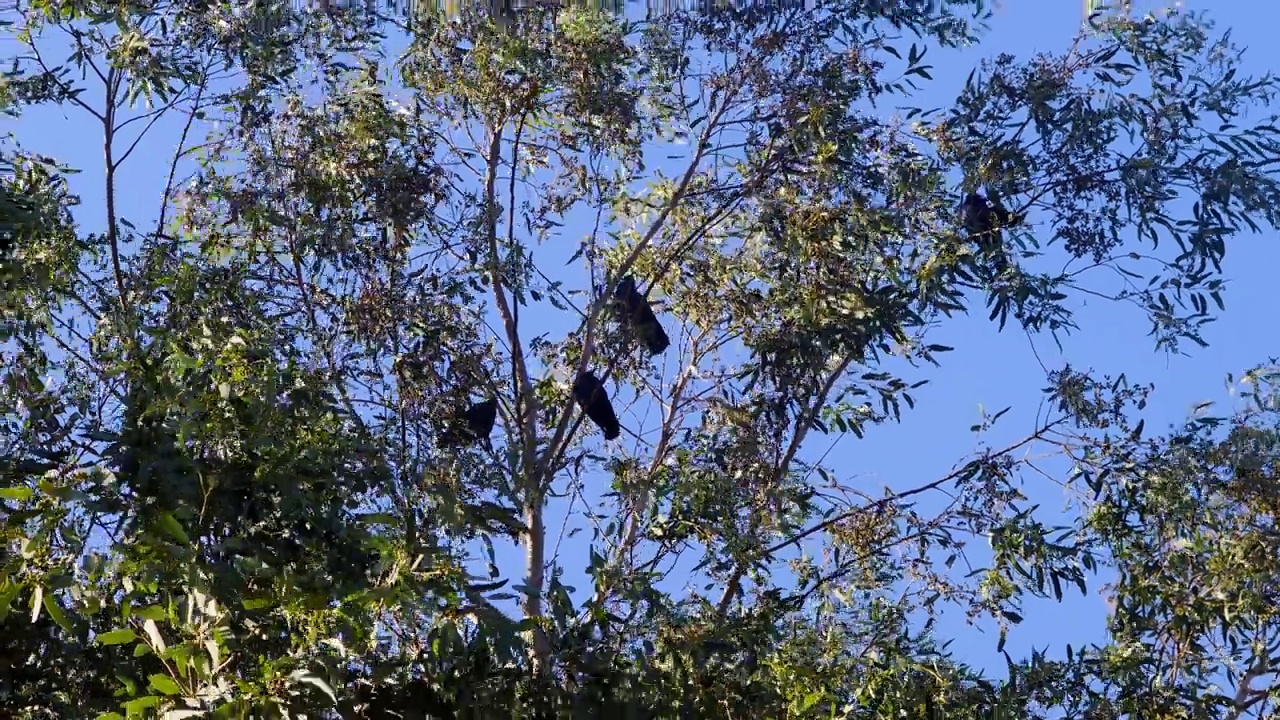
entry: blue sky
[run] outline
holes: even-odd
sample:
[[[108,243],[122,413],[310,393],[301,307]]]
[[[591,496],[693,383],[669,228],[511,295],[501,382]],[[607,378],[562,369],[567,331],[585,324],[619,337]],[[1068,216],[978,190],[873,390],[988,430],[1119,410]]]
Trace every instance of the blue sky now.
[[[1044,379],[1040,361],[1053,370],[1068,361],[1076,367],[1114,376],[1124,372],[1133,383],[1154,383],[1155,389],[1144,415],[1148,433],[1163,431],[1170,424],[1181,424],[1196,403],[1208,400],[1230,403],[1225,375],[1239,373],[1279,352],[1269,331],[1280,304],[1266,289],[1280,255],[1274,236],[1265,233],[1237,236],[1229,246],[1223,268],[1229,283],[1225,313],[1205,331],[1208,349],[1184,342],[1186,355],[1156,353],[1143,313],[1096,300],[1079,305],[1076,318],[1081,330],[1063,341],[1064,353],[1046,336],[1032,339],[1015,330],[999,334],[980,312],[945,326],[935,340],[955,347],[920,394],[918,411],[900,425],[878,428],[873,450],[858,453],[858,470],[873,480],[895,485],[894,476],[933,477],[947,470],[974,442],[965,431],[980,404],[993,411],[1010,405],[1014,407],[992,434],[993,447],[1028,430]],[[977,47],[949,54],[956,62],[941,62],[942,53],[931,56],[936,83],[921,94],[942,105],[964,81],[975,60],[1007,51],[1022,60],[1038,52],[1065,50],[1081,24],[1082,4],[1066,0],[1004,0],[992,21],[990,35]],[[1091,580],[1089,594],[1082,599],[1073,589],[1061,605],[1052,601],[1027,603],[1024,623],[1010,631],[1007,649],[1015,659],[1049,644],[1057,655],[1065,644],[1104,640],[1105,603],[1093,590],[1106,579]],[[1280,50],[1267,50],[1275,23],[1280,20],[1280,6],[1245,0],[1183,2],[1188,11],[1208,10],[1219,31],[1231,28],[1234,41],[1245,49],[1243,73],[1262,74],[1280,67]],[[966,633],[953,646],[959,656],[998,670],[1004,663],[994,651],[994,635],[987,641]],[[1047,510],[1064,505],[1066,492],[1046,479],[1027,475],[1027,496]],[[938,634],[945,638],[962,620],[941,623]],[[930,437],[928,454],[906,450]],[[1138,1],[1135,10],[1155,7],[1154,0]]]
[[[943,367],[920,371],[931,383],[915,393],[918,407],[906,413],[902,424],[873,427],[864,440],[846,438],[827,458],[838,474],[873,495],[881,485],[904,489],[945,475],[974,450],[977,440],[967,429],[978,421],[981,406],[991,411],[1014,406],[984,442],[996,447],[1029,431],[1045,384],[1044,365],[1055,370],[1067,359],[1075,366],[1113,375],[1123,372],[1134,382],[1156,384],[1155,393],[1145,415],[1148,432],[1181,422],[1193,405],[1204,400],[1228,400],[1223,379],[1279,352],[1269,341],[1278,303],[1265,288],[1280,263],[1280,248],[1269,235],[1242,236],[1229,245],[1224,269],[1230,284],[1226,297],[1227,311],[1206,332],[1210,348],[1187,347],[1189,357],[1155,353],[1144,316],[1136,310],[1118,311],[1114,305],[1091,301],[1077,307],[1080,331],[1065,340],[1062,354],[1047,336],[1033,340],[1014,328],[999,334],[982,312],[944,324],[931,340],[957,348],[943,357]],[[947,106],[971,69],[982,59],[1007,51],[1023,60],[1038,52],[1065,50],[1082,24],[1082,0],[1002,0],[985,41],[969,49],[929,52],[935,80],[903,105]],[[70,180],[85,204],[75,213],[84,231],[101,230],[102,158],[100,129],[81,112],[56,108],[30,108],[13,128],[25,148],[52,155],[85,171]],[[1091,581],[1089,594],[1062,603],[1028,603],[1023,624],[1011,631],[1007,649],[1016,658],[1047,645],[1061,653],[1063,644],[1103,640],[1104,603],[1093,591],[1102,579]],[[1257,75],[1280,65],[1280,50],[1265,50],[1280,23],[1280,5],[1242,0],[1185,2],[1189,10],[1209,9],[1219,29],[1232,28],[1235,41],[1246,48],[1246,71]],[[123,170],[122,186],[131,188],[121,212],[138,223],[155,218],[170,152],[180,127],[178,118],[162,120]],[[952,648],[960,657],[1002,673],[993,632],[982,636],[964,628],[963,613],[954,613],[938,627],[940,638],[960,634]],[[1027,496],[1051,510],[1067,501],[1063,488],[1047,479],[1028,476]],[[583,535],[564,546],[568,582],[585,563]],[[500,553],[504,569],[519,567],[514,549]],[[565,238],[580,238],[587,228],[569,226]],[[548,270],[558,270],[565,262],[539,258]],[[11,40],[0,40],[0,52],[9,52]],[[569,253],[547,248],[546,252],[566,259]],[[558,527],[552,513],[547,528]]]

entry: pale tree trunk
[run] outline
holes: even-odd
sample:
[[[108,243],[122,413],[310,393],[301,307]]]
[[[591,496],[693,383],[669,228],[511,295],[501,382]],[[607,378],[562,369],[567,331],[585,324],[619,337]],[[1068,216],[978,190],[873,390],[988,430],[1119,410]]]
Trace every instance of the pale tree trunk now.
[[[543,519],[543,480],[537,455],[537,400],[528,370],[519,331],[518,307],[507,294],[502,264],[503,255],[498,236],[497,178],[502,164],[504,122],[494,122],[489,129],[489,144],[486,161],[485,192],[489,274],[495,301],[511,352],[511,368],[516,420],[521,447],[522,494],[524,507],[526,570],[526,592],[521,610],[527,619],[542,618],[545,556],[545,529]],[[549,647],[543,632],[534,629],[531,639],[532,650],[530,661],[535,672],[540,674],[548,671]],[[518,132],[513,141],[512,178],[507,200],[509,213],[515,209],[515,179],[520,140]],[[508,248],[515,242],[513,223],[509,217],[504,242]]]

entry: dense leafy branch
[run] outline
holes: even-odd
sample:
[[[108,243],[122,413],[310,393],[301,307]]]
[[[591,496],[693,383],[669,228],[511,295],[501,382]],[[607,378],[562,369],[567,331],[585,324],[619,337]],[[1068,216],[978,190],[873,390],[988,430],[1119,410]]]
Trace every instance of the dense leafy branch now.
[[[938,327],[983,302],[1000,329],[1011,314],[1029,333],[1074,331],[1073,304],[1087,294],[1146,312],[1159,347],[1176,347],[1223,309],[1226,241],[1275,223],[1274,127],[1247,114],[1270,100],[1274,79],[1239,77],[1239,53],[1199,15],[1112,21],[1062,54],[986,62],[947,109],[883,112],[931,77],[925,58],[980,39],[961,2],[925,15],[903,4],[683,12],[636,24],[588,7],[537,8],[508,23],[476,14],[416,17],[391,63],[385,22],[357,11],[298,14],[282,7],[38,1],[22,4],[19,67],[0,84],[0,108],[69,105],[102,126],[105,180],[101,202],[79,207],[65,167],[8,141],[0,147],[4,370],[0,377],[0,623],[0,708],[19,717],[122,717],[150,712],[361,717],[476,716],[948,717],[1267,717],[1275,690],[1274,373],[1252,373],[1254,406],[1157,438],[1141,420],[1149,389],[1064,368],[1049,373],[1052,417],[983,447],[938,479],[874,490],[835,460],[882,423],[910,421],[917,391],[950,349],[933,340]],[[1000,626],[1000,649],[1027,596],[1062,599],[1102,570],[1115,573],[1110,644],[1013,660],[999,683],[951,658],[932,628],[946,612]],[[1076,520],[1053,527],[1024,491],[1043,476],[1080,488]],[[157,173],[159,205],[122,184],[124,167]],[[973,426],[985,438],[1003,434],[1002,411]],[[173,151],[155,138],[178,115]]]

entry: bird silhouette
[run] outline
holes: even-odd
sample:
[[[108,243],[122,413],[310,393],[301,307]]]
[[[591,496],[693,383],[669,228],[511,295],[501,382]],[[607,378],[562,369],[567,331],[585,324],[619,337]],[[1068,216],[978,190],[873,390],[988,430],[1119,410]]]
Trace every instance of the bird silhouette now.
[[[591,371],[578,373],[573,385],[573,394],[576,401],[592,422],[602,429],[607,440],[616,439],[620,434],[620,425],[603,384]]]
[[[487,442],[494,426],[497,412],[496,401],[491,399],[472,405],[465,410],[456,414],[446,423],[446,427],[439,434],[437,444],[441,447],[454,447],[469,444],[481,439]]]
[[[1023,220],[1023,215],[1013,215],[994,197],[985,197],[977,193],[968,193],[961,205],[963,223],[966,231],[982,255],[993,263],[996,274],[1001,273],[1008,268],[1009,259],[1003,243],[1002,228],[1018,224]]]
[[[620,280],[615,291],[614,300],[624,324],[629,325],[634,335],[645,344],[651,355],[657,355],[665,351],[671,342],[644,295],[638,292],[634,278],[629,275]]]

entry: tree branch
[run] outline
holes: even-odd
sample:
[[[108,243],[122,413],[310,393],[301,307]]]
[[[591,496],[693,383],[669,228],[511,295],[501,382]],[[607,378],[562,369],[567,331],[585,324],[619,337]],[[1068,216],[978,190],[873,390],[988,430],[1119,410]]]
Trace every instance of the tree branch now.
[[[839,365],[828,376],[821,390],[814,399],[809,408],[797,419],[796,430],[784,455],[775,467],[773,482],[778,483],[786,473],[812,425],[812,421],[820,411],[835,384],[855,358],[851,355],[843,359]],[[717,614],[721,616],[725,615],[733,599],[738,593],[748,562],[742,561],[735,569],[717,605]],[[772,555],[776,550],[769,549],[761,557]]]

